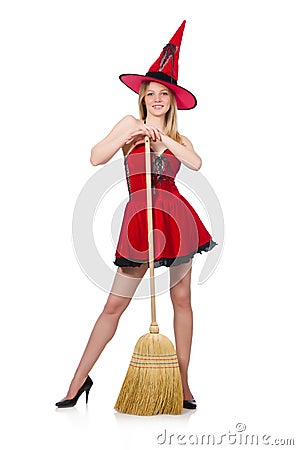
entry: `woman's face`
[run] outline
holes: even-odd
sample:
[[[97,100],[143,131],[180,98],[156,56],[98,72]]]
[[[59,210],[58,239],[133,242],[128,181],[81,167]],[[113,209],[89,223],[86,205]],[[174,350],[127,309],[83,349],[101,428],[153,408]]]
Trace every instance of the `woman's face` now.
[[[157,82],[150,82],[147,88],[144,100],[145,100],[145,104],[147,109],[147,114],[150,114],[154,116],[162,116],[166,114],[170,108],[171,101],[169,89],[165,86]]]

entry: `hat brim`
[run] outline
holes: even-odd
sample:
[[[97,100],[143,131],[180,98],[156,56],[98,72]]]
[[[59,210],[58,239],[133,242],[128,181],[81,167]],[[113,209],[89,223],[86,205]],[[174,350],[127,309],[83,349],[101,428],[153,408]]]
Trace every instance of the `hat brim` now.
[[[182,87],[172,83],[152,77],[135,74],[123,74],[118,77],[128,87],[136,93],[139,94],[140,89],[141,85],[144,81],[152,81],[157,82],[164,85],[173,91],[176,99],[177,107],[180,110],[186,110],[193,109],[197,105],[197,101],[195,96],[189,91]]]

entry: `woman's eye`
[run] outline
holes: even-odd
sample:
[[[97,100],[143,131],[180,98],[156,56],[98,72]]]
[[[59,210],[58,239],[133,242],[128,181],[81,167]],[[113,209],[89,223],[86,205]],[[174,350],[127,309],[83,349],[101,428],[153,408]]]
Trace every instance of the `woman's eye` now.
[[[163,92],[162,95],[166,95],[167,97],[168,93],[167,92]]]
[[[152,96],[154,94],[152,93],[148,93],[147,96]]]

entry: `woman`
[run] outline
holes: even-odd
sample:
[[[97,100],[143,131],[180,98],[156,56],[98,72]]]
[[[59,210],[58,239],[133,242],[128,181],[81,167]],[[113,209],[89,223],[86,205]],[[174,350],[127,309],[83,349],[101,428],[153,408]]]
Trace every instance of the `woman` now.
[[[118,122],[107,136],[92,148],[90,161],[95,166],[106,163],[122,148],[125,163],[130,199],[125,212],[116,252],[115,263],[118,267],[112,288],[102,312],[95,324],[86,347],[64,399],[55,405],[59,407],[73,406],[81,394],[86,391],[86,402],[93,382],[88,374],[107,344],[115,334],[120,317],[129,304],[149,265],[144,256],[142,245],[147,244],[145,211],[138,207],[145,200],[138,195],[143,192],[138,183],[144,179],[144,173],[137,172],[134,179],[131,173],[137,163],[136,156],[144,163],[144,137],[149,136],[153,160],[157,168],[162,167],[162,171],[153,172],[153,186],[159,195],[153,195],[155,203],[164,202],[163,207],[154,209],[156,227],[161,228],[166,238],[166,245],[157,246],[154,266],[159,267],[163,265],[170,267],[170,295],[174,311],[174,328],[176,348],[181,374],[185,408],[196,409],[196,403],[188,383],[188,369],[190,358],[193,324],[193,317],[191,305],[191,279],[192,257],[198,252],[211,250],[216,244],[189,203],[178,191],[173,180],[182,162],[191,170],[199,170],[202,163],[200,156],[196,153],[189,139],[177,132],[177,102],[181,109],[188,109],[194,102],[192,94],[188,99],[182,108],[181,88],[168,79],[160,80],[153,70],[145,76],[132,76],[141,78],[138,89],[139,97],[140,120],[128,115]],[[176,220],[181,222],[181,240],[176,239],[174,225],[170,217],[165,221],[168,198],[179,208]],[[189,239],[192,235],[191,226],[199,234],[200,244]],[[127,241],[134,241],[135,254],[127,245]],[[130,76],[123,76],[124,82],[129,85]],[[191,218],[186,225],[186,232],[183,229],[187,215]],[[180,244],[179,251],[173,246],[178,240]],[[137,220],[133,225],[132,208],[136,206],[133,217]],[[180,28],[180,43],[185,21]],[[166,170],[175,171],[167,175]]]

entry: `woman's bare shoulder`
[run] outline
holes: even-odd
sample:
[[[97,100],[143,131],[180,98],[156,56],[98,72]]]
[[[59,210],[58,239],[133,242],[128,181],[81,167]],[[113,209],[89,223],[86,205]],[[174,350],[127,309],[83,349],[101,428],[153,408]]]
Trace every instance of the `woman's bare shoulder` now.
[[[182,140],[185,144],[191,144],[191,141],[184,135],[180,134],[180,136]]]
[[[117,123],[119,124],[123,124],[125,126],[134,126],[139,125],[139,119],[137,119],[132,115],[126,115]]]

